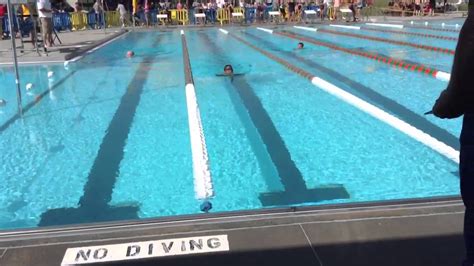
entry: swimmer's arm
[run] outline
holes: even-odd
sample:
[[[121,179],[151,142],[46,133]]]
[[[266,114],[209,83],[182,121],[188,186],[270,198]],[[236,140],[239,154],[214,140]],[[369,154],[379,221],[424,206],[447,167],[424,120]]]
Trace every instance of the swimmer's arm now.
[[[242,76],[246,74],[244,73],[237,73],[229,75],[227,74],[216,74],[216,76],[221,77],[232,76],[236,77],[234,76]]]

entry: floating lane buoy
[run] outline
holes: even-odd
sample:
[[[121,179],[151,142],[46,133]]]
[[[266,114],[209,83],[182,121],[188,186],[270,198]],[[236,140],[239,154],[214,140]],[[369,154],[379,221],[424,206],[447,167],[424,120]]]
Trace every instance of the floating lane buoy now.
[[[208,213],[212,208],[212,204],[211,202],[206,200],[206,201],[203,202],[200,206],[200,210],[203,212]]]

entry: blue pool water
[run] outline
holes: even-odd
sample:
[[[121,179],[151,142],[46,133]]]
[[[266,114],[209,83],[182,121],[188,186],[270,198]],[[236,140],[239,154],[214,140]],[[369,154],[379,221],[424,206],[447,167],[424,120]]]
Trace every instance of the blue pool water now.
[[[195,196],[192,156],[190,146],[181,37],[179,30],[160,32],[132,32],[75,62],[67,70],[61,65],[21,66],[24,118],[16,117],[16,102],[12,68],[7,67],[0,69],[1,84],[13,84],[0,87],[0,96],[9,102],[0,112],[0,229],[7,229],[130,219],[140,219],[201,213],[198,206],[203,202]],[[306,80],[233,38],[214,29],[185,29],[196,92],[208,151],[215,196],[209,199],[213,204],[212,213],[277,207],[334,204],[458,195],[457,164],[437,152],[367,114],[319,89]],[[447,83],[423,75],[393,68],[367,59],[308,44],[303,51],[294,51],[295,41],[281,36],[267,34],[252,28],[228,28],[231,33],[326,80],[421,129],[451,146],[456,146],[462,120],[441,120],[420,115],[429,108]],[[433,55],[400,46],[390,47],[361,40],[335,37],[325,39],[345,47],[355,47],[388,53],[393,49],[415,57],[425,64],[432,63]],[[216,76],[226,64],[232,64],[236,72],[246,74],[231,81],[227,78]],[[453,59],[446,55],[437,62],[449,72]],[[138,55],[131,59],[117,57],[131,48]],[[454,44],[435,40],[431,44],[451,49]],[[405,41],[418,42],[418,37],[392,36]],[[34,89],[28,92],[24,90],[25,83],[34,83]],[[299,34],[319,38],[310,33],[284,28]],[[370,32],[370,36],[389,37],[385,34]],[[46,77],[48,71],[54,71],[54,78],[50,80]]]

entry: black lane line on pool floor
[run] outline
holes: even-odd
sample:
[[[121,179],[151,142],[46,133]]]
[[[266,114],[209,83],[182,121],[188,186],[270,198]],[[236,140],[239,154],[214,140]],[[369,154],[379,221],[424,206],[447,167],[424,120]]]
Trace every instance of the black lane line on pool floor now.
[[[312,189],[308,189],[301,173],[292,159],[290,154],[282,138],[262,104],[260,100],[246,80],[244,76],[236,76],[231,83],[240,97],[242,102],[246,108],[254,125],[259,133],[272,160],[277,170],[285,191],[279,192],[261,193],[260,198],[261,203],[265,206],[286,205],[337,199],[349,198],[349,195],[342,185],[330,185]],[[226,59],[224,51],[209,39],[206,34],[200,34],[206,45],[214,51],[219,58]]]
[[[185,76],[185,80],[186,84],[194,84],[194,83],[191,66],[189,56],[189,52],[187,46],[187,42],[184,34],[181,34],[182,48],[183,58],[184,72]]]
[[[263,44],[270,49],[295,59],[311,68],[326,74],[331,77],[336,84],[344,88],[348,89],[349,92],[359,96],[373,104],[395,115],[404,121],[412,125],[457,150],[460,149],[459,139],[444,129],[432,123],[421,115],[416,113],[395,101],[333,70],[298,55],[294,52],[283,51],[274,44],[255,35],[247,32],[242,32],[247,36]]]
[[[109,206],[116,180],[120,170],[120,164],[124,155],[124,150],[133,121],[144,87],[146,81],[149,75],[151,68],[150,64],[159,56],[156,52],[152,55],[146,56],[138,67],[133,78],[129,84],[125,93],[122,97],[121,101],[106,131],[107,132],[103,139],[95,160],[90,172],[84,189],[84,193],[79,202],[79,208],[63,208],[50,210],[42,214],[39,226],[59,225],[118,220],[133,219],[138,219],[138,206],[123,206],[117,207]],[[160,42],[162,36],[158,36],[151,47],[156,47]]]
[[[61,85],[70,77],[76,72],[72,71],[56,82],[52,87],[47,89],[37,96],[36,96],[35,100],[32,101],[25,106],[23,108],[23,115],[28,112],[31,108],[35,106],[47,95],[52,91],[56,89]],[[0,127],[0,134],[4,131],[21,117],[17,112],[14,116],[13,116],[2,125]]]

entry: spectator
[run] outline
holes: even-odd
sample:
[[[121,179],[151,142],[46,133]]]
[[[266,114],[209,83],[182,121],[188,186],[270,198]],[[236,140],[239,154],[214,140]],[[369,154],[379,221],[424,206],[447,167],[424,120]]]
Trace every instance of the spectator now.
[[[120,1],[117,7],[117,11],[118,11],[120,15],[120,20],[123,28],[126,24],[128,24],[128,17],[127,11],[124,6],[122,1]]]
[[[0,24],[3,25],[3,20],[6,19],[7,14],[7,10],[6,5],[2,4],[0,4]],[[8,31],[2,27],[2,31],[1,33],[2,39],[8,38],[7,37],[6,32]]]
[[[49,0],[38,0],[37,2],[38,16],[39,16],[42,29],[43,37],[43,43],[45,48],[51,47],[53,45],[52,30],[53,32],[52,17],[52,13],[51,4]]]
[[[341,3],[341,0],[334,0],[334,15],[333,19],[335,20],[337,19],[337,15],[339,11]]]
[[[96,22],[96,27],[97,29],[101,28],[100,22],[101,14],[103,10],[103,8],[100,0],[96,0],[96,1],[93,6],[94,12],[95,12]]]
[[[295,5],[296,7],[294,0],[290,0],[288,4],[289,18],[291,22],[294,18],[295,14]]]
[[[74,4],[74,12],[81,12],[82,10],[82,8],[79,2],[80,1],[76,1]]]
[[[151,12],[151,8],[150,4],[151,0],[144,0],[144,10],[146,26],[148,27],[150,26],[152,21],[151,20],[151,15],[150,10]]]
[[[356,0],[350,0],[350,3],[349,8],[352,12],[353,16],[353,22],[356,22],[357,21],[356,12],[356,7],[354,1]]]
[[[430,16],[434,16],[436,7],[436,0],[430,0],[429,3],[429,14]]]

